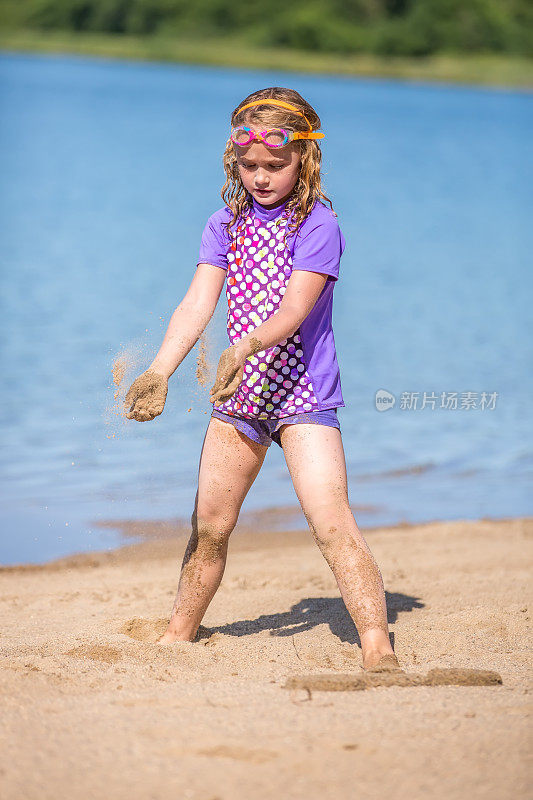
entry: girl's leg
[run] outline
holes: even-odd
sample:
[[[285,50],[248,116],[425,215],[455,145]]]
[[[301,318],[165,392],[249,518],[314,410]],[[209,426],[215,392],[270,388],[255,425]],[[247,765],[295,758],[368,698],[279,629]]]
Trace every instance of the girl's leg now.
[[[348,498],[345,458],[340,430],[336,428],[317,424],[302,423],[281,426],[280,438],[294,487],[313,536],[336,578],[344,602],[357,628],[361,642],[364,668],[374,667],[383,656],[394,653],[389,640],[385,595],[382,577],[377,564],[364,538],[358,528],[350,508]]]
[[[192,641],[211,600],[221,582],[225,567],[229,537],[236,524],[241,506],[261,467],[268,448],[255,442],[240,432],[230,423],[211,417],[201,451],[195,508],[191,519],[192,533],[184,556],[178,588],[167,631],[157,642],[165,644],[178,640]]]

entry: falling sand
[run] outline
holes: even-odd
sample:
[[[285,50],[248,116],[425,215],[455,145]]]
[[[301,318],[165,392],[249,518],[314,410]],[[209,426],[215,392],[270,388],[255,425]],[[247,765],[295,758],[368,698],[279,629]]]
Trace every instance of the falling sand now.
[[[117,355],[113,358],[111,368],[114,392],[113,393],[113,403],[106,407],[105,418],[107,424],[126,422],[129,409],[125,406],[128,390],[132,388],[134,381],[139,379],[146,373],[153,356],[152,352],[147,352],[148,343],[134,342],[124,346]],[[200,399],[205,400],[205,389],[212,382],[213,366],[209,358],[210,340],[206,329],[199,338],[196,359],[195,377],[198,387],[202,390]],[[161,393],[159,390],[155,407],[159,408],[161,401]],[[115,438],[117,432],[116,430],[109,434],[107,438]],[[186,410],[191,411],[192,407]],[[147,418],[152,418],[149,414]]]
[[[211,371],[211,366],[208,360],[208,354],[209,344],[207,334],[207,330],[204,330],[199,340],[198,346],[197,359],[196,378],[200,387],[205,387],[209,383]]]
[[[113,402],[107,406],[105,416],[106,424],[113,427],[112,431],[107,435],[107,438],[115,438],[117,434],[116,425],[125,422],[124,401],[126,390],[126,375],[132,372],[139,360],[138,353],[130,348],[125,348],[115,357],[112,363],[112,376],[114,389],[113,398]]]
[[[128,421],[126,417],[124,402],[128,388],[134,379],[145,371],[153,359],[154,347],[148,342],[139,339],[131,342],[121,347],[120,351],[113,357],[111,364],[113,398],[106,405],[104,412],[104,420],[109,431],[106,435],[108,439],[113,439],[124,432],[124,427]]]
[[[113,378],[113,382],[117,388],[116,389],[114,395],[114,399],[118,400],[120,393],[120,387],[124,378],[126,372],[127,366],[126,360],[123,355],[118,357],[117,357],[113,364],[112,371]]]

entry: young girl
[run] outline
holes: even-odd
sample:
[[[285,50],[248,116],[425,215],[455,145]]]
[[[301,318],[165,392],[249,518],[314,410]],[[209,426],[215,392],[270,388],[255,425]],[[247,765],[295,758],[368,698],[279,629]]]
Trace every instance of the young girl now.
[[[231,115],[231,132],[222,158],[227,178],[221,194],[226,205],[210,217],[204,229],[196,273],[185,296],[173,314],[160,349],[149,369],[134,381],[126,396],[128,418],[149,421],[163,411],[168,380],[201,336],[213,314],[226,279],[227,321],[230,346],[222,352],[210,398],[213,408],[202,448],[191,536],[183,560],[178,589],[167,631],[158,641],[163,645],[179,640],[192,641],[224,574],[229,536],[235,527],[243,501],[259,472],[271,441],[282,447],[293,484],[313,536],[332,571],[360,637],[364,670],[400,669],[389,640],[384,589],[380,571],[352,515],[348,501],[346,465],[336,408],[344,406],[332,327],[332,296],[345,243],[330,202],[321,189],[320,119],[314,109],[294,90],[275,87],[256,91],[241,102]]]

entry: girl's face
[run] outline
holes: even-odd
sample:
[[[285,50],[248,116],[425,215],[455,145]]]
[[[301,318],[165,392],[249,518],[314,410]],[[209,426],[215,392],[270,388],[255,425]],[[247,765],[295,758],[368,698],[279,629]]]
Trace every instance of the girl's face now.
[[[266,208],[272,208],[282,204],[289,196],[297,183],[300,166],[300,155],[297,144],[292,143],[280,149],[269,148],[261,142],[253,141],[248,147],[234,147],[240,176],[245,189],[252,194],[256,201]],[[247,124],[253,131],[260,131],[262,127]]]

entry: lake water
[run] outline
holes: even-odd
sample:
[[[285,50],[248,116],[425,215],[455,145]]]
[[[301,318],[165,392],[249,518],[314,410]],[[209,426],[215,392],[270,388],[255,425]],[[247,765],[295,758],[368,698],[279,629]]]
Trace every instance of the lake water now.
[[[52,56],[5,53],[0,58],[2,122],[0,130],[2,307],[2,495],[0,563],[39,562],[70,552],[109,548],[123,540],[119,532],[97,527],[98,520],[190,517],[194,502],[199,457],[210,410],[208,391],[195,383],[196,351],[192,351],[172,378],[165,413],[151,423],[124,422],[114,413],[111,367],[114,356],[125,347],[140,372],[157,350],[170,317],[194,274],[200,237],[207,217],[221,205],[222,155],[231,109],[251,91],[269,85],[292,86],[309,99],[322,116],[325,183],[347,241],[334,301],[334,327],[346,408],[339,410],[350,481],[350,500],[362,529],[402,521],[518,516],[532,513],[531,407],[533,392],[531,317],[532,252],[530,142],[533,106],[527,93],[470,88]],[[272,444],[262,470],[243,505],[246,511],[298,504],[280,448]],[[212,361],[226,345],[224,293],[208,330]],[[378,412],[375,395],[380,389],[395,396],[395,406]],[[447,402],[455,391],[458,407],[440,408],[442,392]]]

